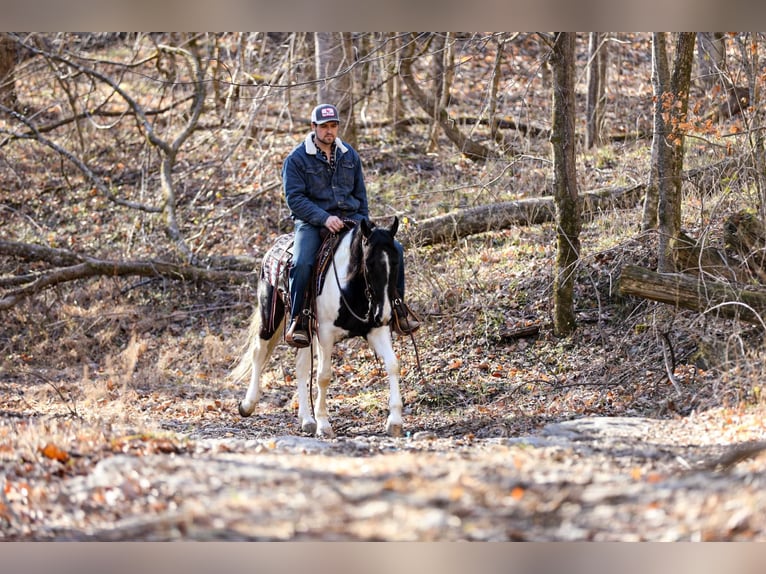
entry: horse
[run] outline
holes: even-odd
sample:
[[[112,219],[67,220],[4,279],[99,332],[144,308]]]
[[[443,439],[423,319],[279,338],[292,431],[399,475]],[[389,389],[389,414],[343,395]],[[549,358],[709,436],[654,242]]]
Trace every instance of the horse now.
[[[389,228],[378,226],[364,218],[350,230],[337,237],[338,242],[323,283],[316,287],[313,336],[311,346],[296,350],[296,373],[298,397],[298,416],[301,430],[306,434],[329,438],[334,436],[326,404],[332,365],[331,354],[334,344],[343,338],[364,337],[385,366],[389,384],[389,412],[384,430],[391,436],[402,436],[402,402],[399,385],[400,365],[393,348],[390,323],[393,315],[392,303],[396,298],[396,280],[399,267],[399,259],[394,239],[399,223],[395,216]],[[246,418],[253,413],[260,396],[260,381],[265,365],[284,332],[289,296],[288,290],[268,272],[267,262],[276,256],[270,251],[278,248],[279,239],[263,257],[257,290],[258,299],[250,320],[245,351],[231,376],[236,382],[250,376],[250,382],[244,398],[238,405],[239,414]],[[316,379],[318,391],[313,413],[310,408],[309,382],[314,351],[316,355]],[[292,233],[281,237],[290,241]],[[276,273],[284,278],[286,274]]]

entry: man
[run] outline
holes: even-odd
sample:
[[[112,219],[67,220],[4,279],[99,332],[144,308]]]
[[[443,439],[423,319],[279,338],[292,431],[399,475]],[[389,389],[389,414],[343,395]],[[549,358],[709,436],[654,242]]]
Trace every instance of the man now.
[[[291,307],[290,323],[284,339],[293,347],[305,347],[310,344],[308,306],[305,296],[311,277],[317,253],[321,245],[320,231],[323,227],[336,234],[344,228],[344,219],[360,220],[368,217],[368,202],[360,158],[357,152],[338,137],[340,119],[337,108],[329,103],[315,106],[311,116],[311,131],[302,143],[295,147],[283,163],[282,175],[286,201],[295,224],[295,235],[293,251],[293,263],[289,276]],[[412,333],[419,327],[418,321],[403,304],[394,308],[397,316],[393,326],[401,333]],[[404,292],[403,247],[397,242],[400,258],[399,275],[397,285],[400,297]]]

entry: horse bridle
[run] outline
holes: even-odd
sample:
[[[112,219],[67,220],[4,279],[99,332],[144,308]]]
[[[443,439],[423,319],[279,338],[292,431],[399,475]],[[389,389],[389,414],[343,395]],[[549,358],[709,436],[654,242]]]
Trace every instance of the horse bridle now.
[[[363,267],[363,275],[365,286],[365,293],[368,303],[367,312],[365,317],[360,317],[351,307],[344,295],[339,279],[334,256],[331,263],[333,268],[336,283],[338,287],[341,300],[345,307],[354,318],[366,325],[370,319],[370,314],[372,307],[372,294],[367,277],[367,273],[366,266]]]

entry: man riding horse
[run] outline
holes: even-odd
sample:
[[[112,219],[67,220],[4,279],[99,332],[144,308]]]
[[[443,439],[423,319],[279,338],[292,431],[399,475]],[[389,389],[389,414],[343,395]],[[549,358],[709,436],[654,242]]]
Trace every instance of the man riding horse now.
[[[294,148],[284,161],[282,171],[286,201],[295,225],[293,260],[289,278],[291,316],[285,339],[290,346],[301,348],[310,345],[310,302],[306,300],[306,293],[311,279],[317,253],[322,243],[321,230],[325,228],[334,234],[344,230],[346,220],[360,221],[369,217],[367,195],[360,158],[357,151],[338,137],[340,117],[337,108],[329,103],[315,106],[311,116],[311,131],[301,143]],[[401,334],[414,333],[419,327],[419,322],[403,302],[405,284],[403,250],[402,244],[396,242],[400,262],[397,283],[398,295],[393,302],[395,316],[391,326]]]

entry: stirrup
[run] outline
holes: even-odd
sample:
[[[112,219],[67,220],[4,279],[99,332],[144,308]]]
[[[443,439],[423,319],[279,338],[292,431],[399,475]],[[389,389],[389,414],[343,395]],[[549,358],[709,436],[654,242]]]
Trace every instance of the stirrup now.
[[[311,343],[311,336],[309,327],[310,323],[310,312],[305,308],[301,313],[292,320],[285,334],[285,342],[289,345],[296,348],[303,348],[308,347]]]
[[[418,330],[420,326],[420,318],[404,303],[402,299],[398,298],[392,301],[392,305],[393,309],[391,325],[393,330],[400,335],[412,334]]]

